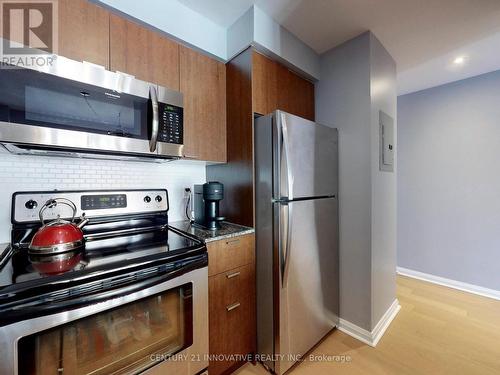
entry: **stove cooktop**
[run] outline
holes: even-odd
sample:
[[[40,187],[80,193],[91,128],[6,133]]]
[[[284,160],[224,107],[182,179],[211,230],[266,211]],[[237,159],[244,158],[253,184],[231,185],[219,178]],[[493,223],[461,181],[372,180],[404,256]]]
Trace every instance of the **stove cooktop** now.
[[[11,244],[5,249],[0,249],[0,327],[10,323],[93,304],[126,295],[167,281],[185,273],[209,265],[205,243],[168,225],[168,192],[163,189],[150,190],[19,192],[12,195],[12,219]],[[90,220],[83,228],[84,246],[74,251],[53,255],[36,255],[29,252],[30,241],[43,223],[58,218],[69,220],[84,215]],[[54,204],[59,197],[70,200],[74,205]],[[40,206],[45,208],[42,216]]]
[[[13,231],[13,244],[7,249],[0,249],[0,253],[4,251],[0,264],[0,291],[7,287],[30,282],[49,282],[56,278],[70,279],[86,273],[97,272],[117,268],[121,266],[139,263],[146,261],[175,258],[197,251],[206,251],[202,242],[188,236],[173,228],[168,227],[166,218],[152,217],[154,218],[140,218],[108,222],[97,223],[84,227],[85,246],[81,250],[54,255],[35,255],[28,252],[29,241],[39,227],[18,229]]]

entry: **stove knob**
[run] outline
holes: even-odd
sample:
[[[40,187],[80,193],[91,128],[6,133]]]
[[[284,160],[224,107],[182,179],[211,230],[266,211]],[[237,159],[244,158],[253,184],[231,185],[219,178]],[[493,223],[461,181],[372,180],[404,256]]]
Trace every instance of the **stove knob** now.
[[[33,200],[30,200],[25,203],[25,207],[28,209],[35,209],[38,205],[38,203],[37,202]]]
[[[144,197],[144,202],[149,203],[151,202],[151,197],[147,196]]]
[[[158,194],[155,198],[155,201],[159,203],[160,202],[162,201],[162,197],[159,195]]]

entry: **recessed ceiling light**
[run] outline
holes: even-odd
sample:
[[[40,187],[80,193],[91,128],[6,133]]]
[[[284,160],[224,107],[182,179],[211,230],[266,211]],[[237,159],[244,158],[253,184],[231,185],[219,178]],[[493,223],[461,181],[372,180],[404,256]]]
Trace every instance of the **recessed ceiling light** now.
[[[466,59],[465,56],[459,56],[457,57],[453,60],[454,65],[455,64],[456,65],[460,65],[464,64]]]

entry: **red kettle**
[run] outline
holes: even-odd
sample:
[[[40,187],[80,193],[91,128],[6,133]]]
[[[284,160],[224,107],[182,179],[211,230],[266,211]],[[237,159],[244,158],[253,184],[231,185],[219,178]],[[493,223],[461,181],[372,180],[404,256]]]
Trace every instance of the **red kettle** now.
[[[39,215],[41,221],[43,225],[34,235],[29,246],[29,253],[36,254],[57,254],[77,249],[83,246],[84,242],[82,227],[87,224],[89,220],[85,218],[84,213],[78,225],[73,222],[77,211],[75,204],[70,200],[63,198],[55,198],[47,201],[40,210]],[[57,204],[63,204],[72,208],[73,214],[71,221],[62,220],[59,215],[56,219],[46,224],[43,215],[46,209],[57,206]]]

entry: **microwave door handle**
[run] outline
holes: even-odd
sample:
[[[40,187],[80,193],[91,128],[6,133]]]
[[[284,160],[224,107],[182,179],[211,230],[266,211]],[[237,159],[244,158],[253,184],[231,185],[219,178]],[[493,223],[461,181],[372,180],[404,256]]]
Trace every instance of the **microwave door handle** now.
[[[157,143],[159,128],[159,108],[156,89],[154,86],[150,86],[150,95],[152,106],[152,130],[150,142],[150,152],[156,152]]]

